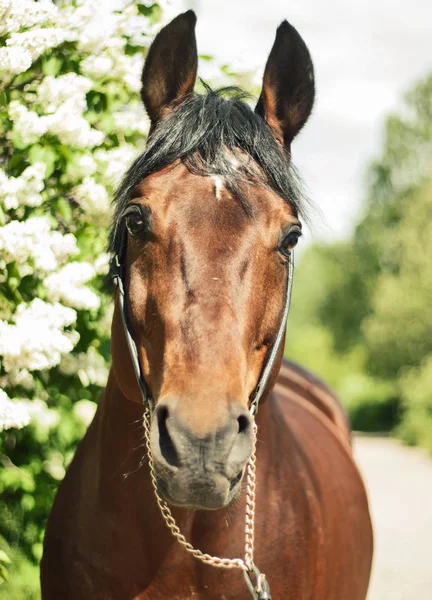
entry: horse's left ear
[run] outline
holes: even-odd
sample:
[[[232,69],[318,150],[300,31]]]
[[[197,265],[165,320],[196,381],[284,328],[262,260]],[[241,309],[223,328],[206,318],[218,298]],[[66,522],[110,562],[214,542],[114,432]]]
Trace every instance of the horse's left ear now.
[[[313,64],[307,46],[295,28],[284,20],[277,30],[276,38],[265,68],[262,89],[255,112],[265,119],[272,130],[275,137],[284,144],[285,148],[289,151],[291,142],[306,122],[312,110],[315,93]]]
[[[193,91],[197,73],[198,58],[195,34],[196,14],[190,10],[178,16],[160,31],[153,42],[148,52],[142,75],[142,85],[141,94],[145,107],[153,125],[158,121],[164,108],[175,101],[179,102]]]

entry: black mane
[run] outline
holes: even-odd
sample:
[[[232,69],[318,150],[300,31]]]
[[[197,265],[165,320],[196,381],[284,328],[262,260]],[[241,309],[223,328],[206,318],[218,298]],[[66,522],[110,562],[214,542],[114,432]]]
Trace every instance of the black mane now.
[[[136,159],[127,172],[116,194],[114,220],[110,240],[110,249],[115,253],[119,252],[121,216],[135,187],[148,175],[158,171],[179,159],[183,161],[192,172],[204,175],[217,175],[222,177],[226,186],[239,200],[247,213],[251,215],[251,207],[241,190],[243,182],[256,179],[273,190],[291,205],[295,213],[304,216],[306,203],[300,192],[299,181],[288,154],[277,144],[268,125],[243,101],[248,95],[241,90],[231,87],[214,91],[206,86],[206,94],[191,96],[173,111],[169,117],[161,121],[151,135],[146,151]],[[229,93],[229,97],[222,96]]]

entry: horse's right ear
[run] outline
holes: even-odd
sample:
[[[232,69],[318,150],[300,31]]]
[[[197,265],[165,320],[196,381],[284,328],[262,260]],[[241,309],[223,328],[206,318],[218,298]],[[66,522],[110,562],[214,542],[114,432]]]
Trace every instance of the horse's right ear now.
[[[190,10],[178,16],[160,31],[153,42],[148,52],[142,75],[142,87],[141,94],[145,107],[153,125],[158,121],[161,116],[163,108],[176,101],[180,102],[182,98],[193,92],[197,71],[198,60],[195,33],[196,14]]]

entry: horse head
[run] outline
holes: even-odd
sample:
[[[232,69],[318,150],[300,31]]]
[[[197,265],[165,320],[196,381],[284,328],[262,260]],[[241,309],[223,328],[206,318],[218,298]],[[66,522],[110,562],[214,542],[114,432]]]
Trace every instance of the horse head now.
[[[303,201],[291,161],[291,143],[310,115],[314,97],[313,67],[308,49],[296,30],[285,21],[280,26],[265,69],[262,90],[255,111],[249,107],[242,92],[233,88],[194,94],[198,60],[194,28],[197,19],[191,10],[177,17],[157,35],[149,51],[142,74],[142,98],[152,124],[146,152],[133,163],[118,191],[111,247],[121,260],[129,327],[137,349],[140,368],[152,398],[151,447],[160,494],[172,505],[214,510],[228,505],[240,492],[244,469],[253,449],[254,435],[250,403],[276,338],[284,310],[284,297],[291,254],[300,236]],[[118,308],[114,316],[112,338],[113,371],[122,391],[129,400],[141,402],[139,388],[125,357],[126,347]],[[283,353],[283,344],[279,345],[266,388],[268,392],[274,383]]]

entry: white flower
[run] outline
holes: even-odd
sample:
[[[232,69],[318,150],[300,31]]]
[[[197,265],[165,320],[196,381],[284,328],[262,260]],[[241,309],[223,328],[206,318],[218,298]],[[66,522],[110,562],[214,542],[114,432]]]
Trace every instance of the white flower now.
[[[0,71],[5,71],[12,74],[18,74],[24,72],[29,69],[32,63],[32,57],[29,51],[23,48],[16,46],[6,47],[0,48]]]
[[[137,155],[137,150],[133,145],[125,143],[111,150],[104,150],[102,149],[95,152],[95,158],[104,165],[104,179],[112,186],[117,186],[127,169],[130,165]]]
[[[126,109],[113,114],[116,128],[123,131],[130,132],[136,132],[145,135],[149,132],[149,122],[143,113],[141,106],[136,106],[134,110]]]
[[[110,262],[111,256],[107,253],[101,253],[96,259],[93,264],[95,271],[96,275],[107,274],[109,269]]]
[[[50,275],[45,279],[44,283],[47,290],[48,299],[51,301],[61,301],[68,306],[78,309],[83,309],[87,310],[100,308],[100,299],[95,293],[84,285],[86,283],[96,275],[95,269],[88,262],[73,262],[68,264],[59,271]]]
[[[99,10],[95,10],[93,17],[79,32],[78,46],[80,51],[92,53],[96,53],[103,49],[106,45],[107,40],[114,36],[119,16],[115,14],[109,13],[105,10],[100,10],[100,7]]]
[[[84,74],[97,79],[110,74],[113,67],[113,60],[107,54],[103,54],[99,56],[90,56],[83,60],[80,65],[80,69]]]
[[[88,426],[92,421],[97,408],[96,403],[89,400],[84,399],[77,402],[73,405],[73,412],[76,417],[84,426]]]
[[[202,58],[199,62],[199,72],[202,79],[207,82],[208,81],[216,82],[218,86],[219,85],[228,85],[232,82],[222,69],[222,65],[214,60],[202,60]]]
[[[22,48],[30,52],[33,62],[48,49],[57,47],[64,42],[73,40],[76,36],[70,30],[52,27],[40,29],[36,28],[20,33],[13,33],[6,41],[7,46]]]
[[[51,451],[49,454],[48,459],[43,463],[44,469],[49,474],[55,479],[59,481],[63,479],[66,473],[64,465],[64,458],[60,452],[56,451]]]
[[[47,114],[40,116],[34,111],[30,110],[18,101],[14,101],[9,104],[9,115],[14,124],[14,128],[26,144],[34,143],[47,132],[57,136],[63,144],[85,149],[100,145],[106,137],[104,133],[91,127],[87,120],[83,116],[83,112],[87,109],[86,94],[92,87],[92,82],[87,78],[72,73],[68,73],[57,78],[49,76],[45,78],[38,88],[37,100]]]
[[[20,386],[27,390],[32,390],[35,386],[34,379],[30,372],[26,369],[12,371],[0,378],[0,387],[13,387]]]
[[[124,54],[122,50],[114,54],[115,56],[114,65],[112,71],[112,77],[123,81],[130,90],[134,92],[139,92],[141,88],[141,76],[143,65],[143,59],[138,55],[128,56]]]
[[[105,49],[96,56],[90,56],[81,62],[81,69],[84,74],[95,79],[101,77],[108,77],[115,80],[123,81],[128,88],[132,91],[137,92],[141,89],[141,76],[143,65],[143,58],[139,55],[125,55],[124,48],[124,41],[120,38],[114,36],[105,40],[104,47]]]
[[[58,8],[49,0],[39,0],[37,3],[32,0],[4,0],[0,5],[0,16],[1,20],[0,31],[0,35],[19,31],[22,28],[28,28],[38,24],[45,24],[54,22],[58,14]]]
[[[12,428],[16,428],[20,429],[29,423],[30,417],[24,406],[18,402],[12,402],[4,390],[0,389],[0,432]]]
[[[162,16],[161,25],[166,24],[179,14],[179,12],[182,12],[187,9],[185,0],[158,0],[158,3],[163,12],[162,11]]]
[[[20,304],[14,316],[15,324],[10,324],[0,320],[0,354],[3,358],[3,365],[7,373],[25,369],[29,371],[49,369],[60,363],[62,355],[71,352],[78,341],[80,335],[75,331],[64,331],[64,328],[76,322],[76,312],[71,308],[65,307],[58,303],[49,304],[37,298],[29,304]]]
[[[121,11],[120,19],[119,20],[117,30],[120,35],[129,37],[132,44],[138,46],[142,46],[149,45],[150,39],[153,38],[159,28],[158,26],[152,25],[148,17],[138,14],[136,5],[130,5]]]
[[[81,176],[92,176],[97,169],[97,165],[94,159],[89,155],[85,154],[80,157],[77,161],[77,165],[79,169]]]
[[[99,184],[91,177],[84,177],[83,183],[72,189],[72,193],[86,214],[92,218],[104,217],[107,222],[110,216],[110,205],[108,193],[106,189],[103,185]]]
[[[106,383],[108,375],[108,368],[105,360],[97,351],[94,347],[90,347],[86,353],[80,353],[76,356],[71,354],[63,357],[59,367],[60,370],[63,374],[71,376],[77,373],[83,386],[86,387],[90,384],[94,384],[103,387]]]
[[[87,92],[92,88],[92,80],[72,72],[56,77],[46,76],[37,89],[37,97],[38,101],[43,107],[45,113],[51,113],[58,109],[63,103],[68,102],[68,107],[69,111],[73,106],[73,112],[81,113],[87,109],[86,96]]]
[[[27,145],[37,142],[47,131],[47,124],[44,118],[39,116],[36,112],[30,111],[22,104],[18,101],[12,101],[9,105],[9,117],[14,123],[14,130],[18,132]]]
[[[49,408],[43,400],[36,398],[30,401],[28,400],[22,400],[21,403],[26,409],[30,417],[30,423],[35,426],[40,434],[45,435],[59,424],[60,416],[57,410]]]
[[[70,233],[65,235],[57,231],[51,231],[50,224],[46,217],[32,217],[24,221],[11,221],[6,225],[0,228],[0,253],[7,263],[15,261],[22,277],[35,271],[39,276],[53,271],[70,256],[78,253],[75,236]]]
[[[42,117],[46,120],[47,128],[52,134],[57,135],[60,141],[64,144],[84,149],[100,145],[104,141],[105,135],[103,132],[92,128],[86,119],[82,115],[76,104],[76,98],[72,97],[61,105],[55,113]]]
[[[7,177],[4,171],[0,168],[0,202],[2,202],[6,210],[15,209],[22,205],[29,206],[39,206],[43,199],[40,193],[44,188],[44,180],[46,169],[45,164],[38,162],[26,168],[20,177]]]

